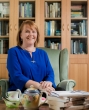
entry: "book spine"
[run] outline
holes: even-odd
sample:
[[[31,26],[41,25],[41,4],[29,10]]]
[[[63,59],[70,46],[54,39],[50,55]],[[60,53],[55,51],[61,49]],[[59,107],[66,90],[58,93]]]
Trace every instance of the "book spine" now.
[[[1,38],[1,54],[3,54],[3,40]]]
[[[30,17],[29,12],[29,5],[30,5],[28,1],[27,4],[27,17]]]
[[[0,22],[0,37],[1,35],[1,20]]]
[[[24,17],[27,17],[27,5],[28,4],[24,3]]]
[[[45,17],[47,18],[48,17],[47,14],[47,10],[48,6],[46,5],[48,5],[46,1],[45,3]]]
[[[9,17],[9,3],[3,3],[3,17]]]
[[[0,5],[0,17],[3,17],[3,7],[1,2]]]
[[[29,4],[29,16],[32,17],[32,4]]]

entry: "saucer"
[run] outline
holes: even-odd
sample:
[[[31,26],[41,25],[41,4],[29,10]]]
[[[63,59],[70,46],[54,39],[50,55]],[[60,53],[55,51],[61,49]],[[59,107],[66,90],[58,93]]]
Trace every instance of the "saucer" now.
[[[2,97],[2,98],[4,101],[7,107],[11,108],[15,108],[19,106],[20,102],[21,101],[10,101],[7,99]]]

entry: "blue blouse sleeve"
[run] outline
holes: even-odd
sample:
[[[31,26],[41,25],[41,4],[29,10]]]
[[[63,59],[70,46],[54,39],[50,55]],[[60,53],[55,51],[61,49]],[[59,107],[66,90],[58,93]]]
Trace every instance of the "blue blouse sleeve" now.
[[[7,67],[9,74],[9,75],[11,79],[9,80],[13,81],[13,82],[16,87],[17,88],[21,90],[22,90],[25,84],[29,79],[23,75],[21,69],[19,61],[17,56],[16,53],[15,49],[9,49],[8,53],[7,62]]]

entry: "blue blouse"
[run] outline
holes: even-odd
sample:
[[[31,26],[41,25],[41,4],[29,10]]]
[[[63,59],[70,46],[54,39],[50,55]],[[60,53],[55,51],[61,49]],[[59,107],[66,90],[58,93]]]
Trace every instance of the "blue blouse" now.
[[[53,85],[54,89],[56,86],[54,80],[54,72],[51,65],[47,54],[44,50],[38,48],[37,47],[35,52],[32,52],[32,57],[31,57],[29,52],[25,50],[24,51],[21,47],[17,46],[15,47],[13,47],[8,50],[7,64],[7,68],[9,73],[9,90],[13,90],[20,89],[22,92],[25,88],[25,83],[29,80],[33,80],[38,82],[45,81],[51,81]]]

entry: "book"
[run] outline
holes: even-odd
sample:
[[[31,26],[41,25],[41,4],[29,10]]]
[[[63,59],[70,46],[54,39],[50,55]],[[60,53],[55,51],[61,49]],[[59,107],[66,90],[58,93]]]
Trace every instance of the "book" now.
[[[24,3],[24,17],[27,17],[27,5],[28,4]]]
[[[32,4],[30,2],[29,7],[29,16],[32,17]]]
[[[21,2],[19,5],[19,17],[22,17],[21,12],[22,8],[21,10],[23,4]]]
[[[45,4],[45,17],[47,18],[48,17],[47,14],[48,12],[47,11],[48,5],[46,1]]]
[[[9,3],[7,2],[8,3],[3,3],[3,17],[9,17]]]
[[[3,7],[1,2],[0,5],[0,17],[3,17]]]
[[[7,52],[9,48],[9,43],[8,39],[0,39],[0,54],[7,54]]]
[[[48,100],[56,101],[63,102],[69,102],[69,98],[65,97],[62,97],[58,98],[60,97],[48,96]]]
[[[88,97],[89,96],[89,92],[84,91],[80,91],[76,90],[78,91],[52,91],[50,95],[50,96],[59,97],[59,98],[62,97],[67,97],[71,98],[80,97]]]
[[[21,9],[21,17],[24,17],[24,4],[23,2]]]

